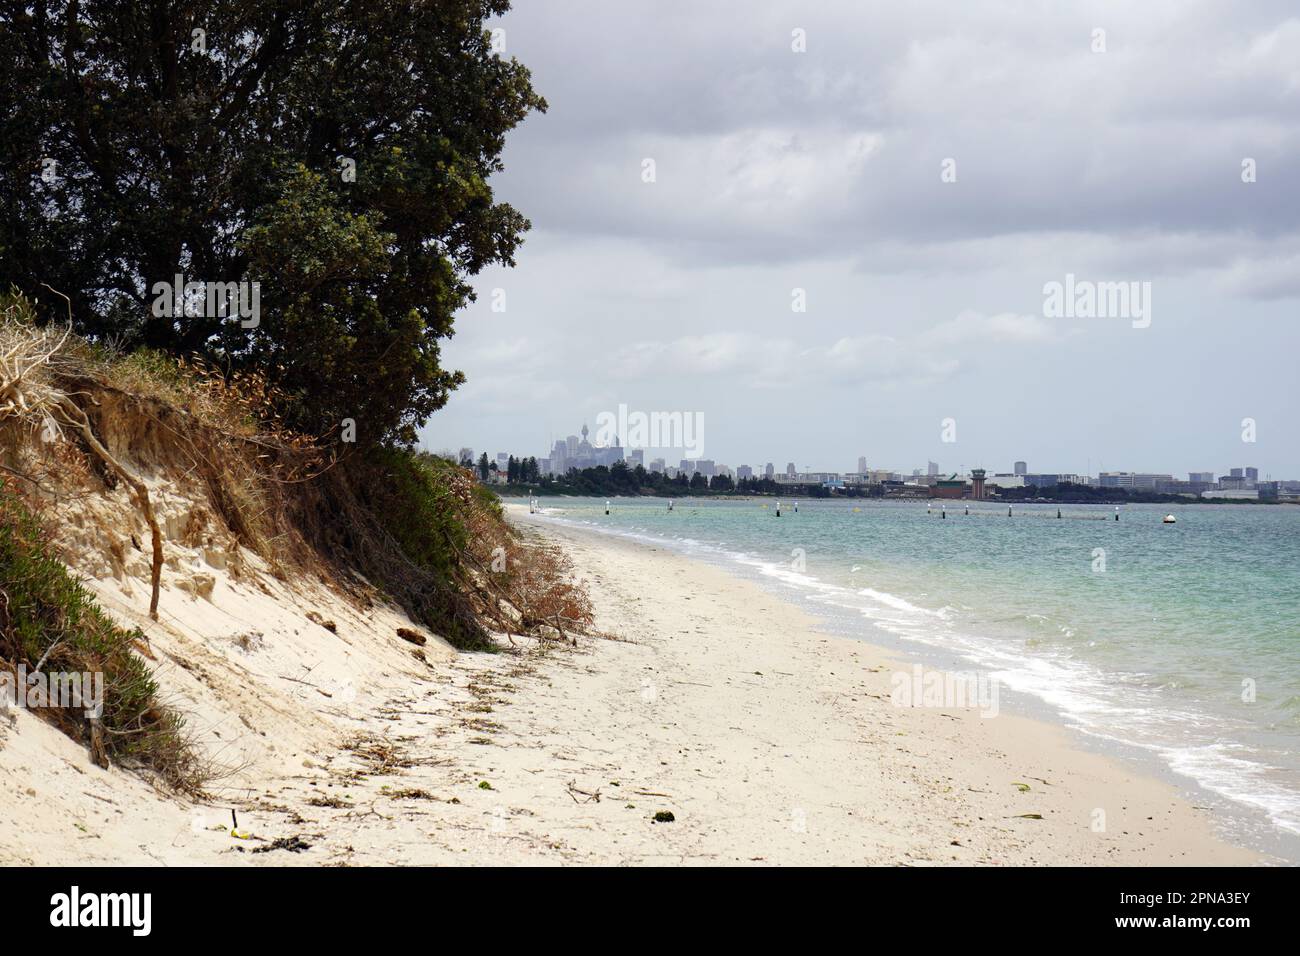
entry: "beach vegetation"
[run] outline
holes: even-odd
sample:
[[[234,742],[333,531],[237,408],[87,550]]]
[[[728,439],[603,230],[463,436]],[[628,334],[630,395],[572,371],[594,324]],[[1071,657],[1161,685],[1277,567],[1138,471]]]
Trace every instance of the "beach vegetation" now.
[[[11,478],[0,478],[0,665],[9,677],[7,686],[21,690],[27,681],[59,675],[102,675],[102,699],[97,702],[98,715],[90,715],[90,708],[56,705],[35,707],[33,712],[89,747],[93,759],[103,767],[115,763],[144,770],[174,789],[193,793],[201,789],[207,773],[186,733],[184,716],[161,700],[160,690],[142,653],[148,653],[146,638],[138,628],[123,628],[114,623],[61,562],[37,516]]]

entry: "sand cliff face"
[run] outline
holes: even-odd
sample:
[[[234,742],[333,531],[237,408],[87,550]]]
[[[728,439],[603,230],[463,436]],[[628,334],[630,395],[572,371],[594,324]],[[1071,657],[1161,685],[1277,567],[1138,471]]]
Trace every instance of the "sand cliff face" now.
[[[0,773],[17,795],[0,836],[0,861],[35,863],[193,861],[192,848],[173,831],[206,833],[198,819],[229,829],[229,808],[242,805],[318,751],[331,751],[363,731],[363,715],[431,674],[455,652],[359,581],[344,589],[322,575],[283,573],[241,545],[220,517],[207,487],[150,428],[121,428],[113,411],[99,408],[104,444],[147,485],[164,540],[158,621],[148,618],[152,564],[148,526],[124,482],[106,481],[73,452],[19,433],[8,435],[3,456],[19,473],[39,476],[34,493],[42,503],[41,516],[56,551],[118,623],[140,628],[146,638],[136,650],[152,663],[163,702],[186,715],[188,732],[212,776],[206,787],[212,800],[194,802],[167,795],[130,770],[94,767],[84,748],[26,711],[9,711],[0,721]],[[398,630],[424,640],[419,646],[399,636]]]

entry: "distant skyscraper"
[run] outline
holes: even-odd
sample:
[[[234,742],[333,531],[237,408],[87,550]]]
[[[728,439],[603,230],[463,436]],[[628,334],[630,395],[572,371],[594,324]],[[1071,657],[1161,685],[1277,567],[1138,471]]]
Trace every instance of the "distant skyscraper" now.
[[[1258,469],[1253,467],[1245,467],[1245,477],[1249,480],[1254,481],[1258,481]]]
[[[1193,483],[1200,483],[1213,484],[1215,481],[1215,473],[1211,471],[1209,472],[1193,472],[1189,473],[1189,481]]]
[[[1023,476],[1027,474],[1027,463],[1024,461],[1015,461],[1013,471],[1016,476]]]
[[[867,470],[867,460],[865,456],[858,457],[857,472],[859,475],[866,474]]]
[[[753,477],[753,469],[747,464],[737,466],[736,471],[736,479],[747,479]]]
[[[662,473],[666,471],[666,461],[662,458],[655,458],[650,462],[649,469],[652,472]]]
[[[939,468],[938,464],[932,461],[927,461],[927,476],[938,476]]]
[[[785,471],[787,477],[795,477],[797,473],[796,465],[792,462],[788,462]]]
[[[1232,468],[1230,471],[1230,477],[1235,478],[1243,478],[1244,476],[1242,468]]]
[[[767,462],[765,466],[764,473],[766,478],[770,479],[774,477],[774,464],[771,462]]]

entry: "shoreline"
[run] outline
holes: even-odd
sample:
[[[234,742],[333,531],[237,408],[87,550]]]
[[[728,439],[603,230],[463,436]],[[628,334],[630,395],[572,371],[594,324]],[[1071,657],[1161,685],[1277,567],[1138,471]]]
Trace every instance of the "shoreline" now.
[[[812,790],[831,800],[818,806],[816,815],[829,843],[809,859],[788,840],[777,842],[790,857],[767,862],[1002,864],[1229,865],[1270,863],[1272,858],[1228,843],[1214,828],[1212,814],[1189,803],[1171,783],[1139,773],[1116,758],[1079,748],[1064,727],[1016,714],[981,720],[975,708],[898,708],[891,702],[892,674],[913,665],[897,652],[823,630],[811,614],[733,573],[656,546],[552,522],[509,504],[510,519],[540,531],[567,550],[582,573],[594,573],[598,627],[617,621],[637,632],[637,640],[687,668],[682,678],[697,681],[719,666],[754,656],[764,692],[757,701],[735,685],[743,670],[734,668],[710,706],[692,700],[697,716],[720,728],[711,748],[718,763],[729,764],[762,741],[781,753],[760,775],[785,794],[772,806],[774,794],[748,792],[738,797],[767,813],[805,820],[804,836],[812,835]],[[661,590],[652,618],[638,624],[628,606],[647,599],[617,593],[629,585],[610,580],[626,578],[643,594]],[[725,633],[704,647],[673,641],[671,633],[694,638],[699,620],[721,625]],[[760,714],[769,707],[776,712],[750,733],[726,719],[729,713]],[[856,860],[849,849],[856,843],[864,853]],[[699,602],[698,610],[680,607],[686,601]],[[763,702],[770,694],[781,706]]]

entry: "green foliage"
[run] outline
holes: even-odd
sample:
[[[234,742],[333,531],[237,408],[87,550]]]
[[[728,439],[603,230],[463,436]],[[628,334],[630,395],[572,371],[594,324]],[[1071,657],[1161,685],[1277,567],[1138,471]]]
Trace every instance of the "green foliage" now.
[[[115,625],[50,550],[34,515],[11,489],[0,485],[0,658],[9,669],[25,663],[30,674],[43,660],[42,673],[103,673],[105,694],[102,717],[104,755],[120,762],[148,767],[177,789],[193,789],[197,786],[196,761],[183,735],[183,719],[157,701],[158,688],[145,661],[133,651],[133,645],[145,639],[139,629],[127,630]],[[76,739],[89,740],[89,728],[81,710],[45,708],[37,711]]]
[[[500,525],[504,519],[499,499],[461,467],[431,454],[395,448],[377,448],[364,464],[354,462],[347,468],[347,481],[359,490],[366,516],[359,524],[372,521],[388,546],[377,550],[350,544],[353,560],[368,578],[397,598],[411,615],[456,646],[467,649],[487,649],[492,646],[463,592],[467,573],[463,557],[471,546],[473,520],[488,520]]]
[[[422,568],[433,571],[445,580],[450,580],[456,569],[455,552],[464,549],[468,542],[467,533],[456,498],[450,487],[450,475],[458,468],[435,456],[392,449],[385,449],[377,453],[377,464],[387,479],[378,491],[383,497],[383,504],[375,510],[384,528],[400,546],[407,558]]]
[[[300,165],[285,175],[278,200],[261,210],[242,240],[250,278],[260,282],[263,317],[257,333],[233,353],[259,369],[277,369],[274,379],[288,399],[284,408],[286,424],[309,433],[326,430],[347,417],[358,423],[359,438],[365,445],[393,435],[410,441],[421,421],[446,402],[450,392],[465,380],[461,373],[444,371],[439,365],[438,330],[427,325],[425,315],[406,294],[390,298],[390,308],[371,291],[396,269],[395,236],[377,230],[378,213],[350,213],[321,176]],[[452,304],[454,277],[446,271],[425,289],[431,301]]]
[[[494,53],[484,21],[508,10],[508,0],[423,0],[396,4],[230,0],[144,5],[108,0],[56,1],[0,7],[0,223],[0,289],[11,283],[34,296],[44,281],[70,296],[77,328],[88,335],[182,355],[199,354],[219,369],[260,368],[290,397],[289,421],[316,432],[337,426],[339,417],[355,418],[360,441],[406,440],[462,379],[439,366],[438,342],[452,335],[453,316],[473,295],[467,279],[491,263],[510,264],[529,222],[508,204],[496,202],[487,181],[499,168],[505,135],[531,111],[546,109],[522,64]],[[262,326],[252,331],[219,316],[153,317],[154,286],[179,274],[194,282],[262,281]]]

